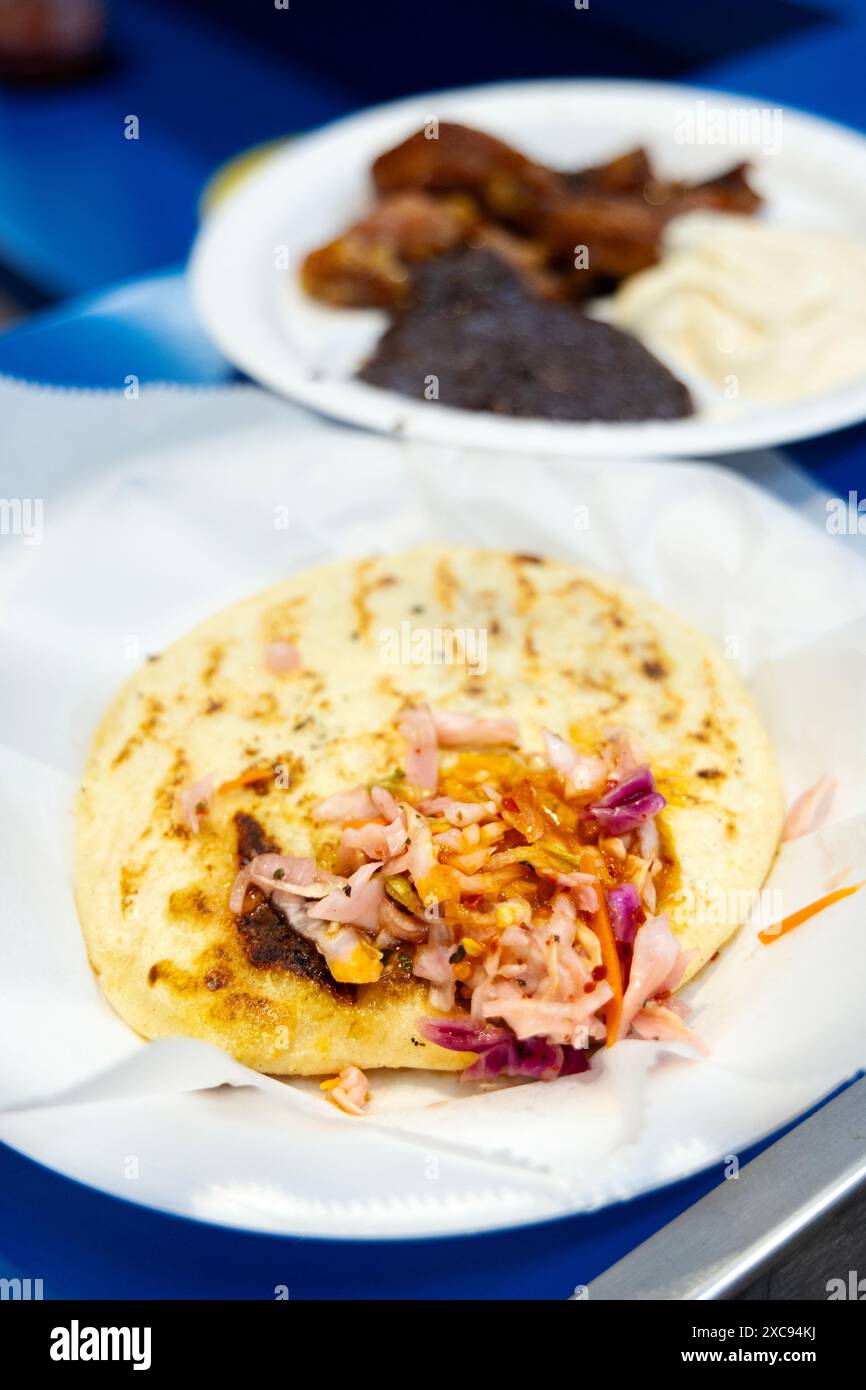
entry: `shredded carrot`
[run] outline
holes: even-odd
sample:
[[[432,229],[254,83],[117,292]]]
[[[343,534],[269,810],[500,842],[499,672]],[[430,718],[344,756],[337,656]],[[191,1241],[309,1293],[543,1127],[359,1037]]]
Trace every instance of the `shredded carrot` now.
[[[262,766],[251,769],[237,777],[224,782],[217,787],[216,796],[227,792],[260,782],[273,775],[274,769],[272,764]]]
[[[603,854],[594,846],[580,847],[578,854],[580,871],[591,874],[605,882],[609,881],[610,875]]]
[[[827,894],[806,907],[790,915],[779,922],[759,932],[758,937],[763,944],[769,945],[830,905],[855,893],[864,886],[865,880],[854,885],[841,888]]]
[[[605,1018],[607,1029],[606,1046],[611,1047],[616,1042],[623,1008],[623,994],[622,975],[616,941],[608,916],[604,893],[599,889],[596,893],[598,907],[596,912],[592,917],[590,925],[599,939],[603,964],[606,971],[605,978],[613,992],[612,997],[605,1006]]]

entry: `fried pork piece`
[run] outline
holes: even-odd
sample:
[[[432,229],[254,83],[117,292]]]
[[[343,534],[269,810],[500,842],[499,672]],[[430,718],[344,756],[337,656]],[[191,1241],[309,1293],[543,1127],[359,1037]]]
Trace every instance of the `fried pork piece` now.
[[[654,177],[648,154],[644,148],[638,147],[619,156],[605,164],[563,174],[563,179],[569,194],[579,194],[589,192],[599,193],[642,194],[646,186]]]
[[[442,122],[434,138],[423,129],[377,159],[372,168],[374,183],[381,194],[413,188],[431,191],[461,191],[474,195],[494,218],[525,231],[532,231],[541,225],[549,208],[565,195],[566,187],[561,175],[533,161],[496,138],[457,123]]]
[[[653,177],[642,185],[639,196],[634,192],[625,193],[588,191],[572,193],[550,212],[543,234],[553,260],[572,260],[577,247],[587,246],[590,274],[616,281],[650,266],[659,259],[664,228],[673,217],[700,208],[751,214],[761,203],[760,197],[750,186],[747,179],[748,166],[742,163],[712,180],[696,184],[657,181]],[[600,170],[585,171],[597,178],[613,166],[605,166]],[[574,277],[578,289],[585,281],[585,271]],[[570,176],[570,187],[574,187],[575,176]],[[636,160],[632,167],[635,172],[640,166]],[[636,151],[628,160],[635,160]]]
[[[699,209],[708,209],[725,212],[748,214],[755,212],[762,202],[761,196],[753,190],[748,181],[749,165],[743,162],[711,180],[698,184],[674,184],[674,199],[677,213]]]
[[[517,235],[493,223],[485,223],[476,229],[468,240],[470,248],[491,251],[517,274],[526,287],[541,299],[558,300],[572,297],[566,276],[549,269],[549,250],[543,242]]]
[[[588,193],[568,198],[550,214],[546,229],[545,240],[553,259],[574,259],[577,248],[585,246],[588,250],[589,269],[592,275],[619,280],[654,263],[658,258],[662,230],[670,215],[666,205],[655,206],[642,199],[602,194]],[[586,271],[579,271],[578,276],[586,276]]]
[[[409,264],[449,250],[462,241],[478,221],[478,210],[470,199],[458,195],[441,199],[419,191],[404,191],[385,197],[373,211],[329,244],[308,254],[301,269],[301,281],[308,294],[332,304],[347,307],[398,308],[408,301],[410,285]]]
[[[423,129],[373,162],[373,180],[382,199],[372,212],[331,243],[307,255],[300,277],[307,292],[325,302],[346,307],[406,308],[412,300],[411,266],[469,243],[494,251],[543,299],[579,299],[611,289],[620,280],[657,262],[665,225],[675,215],[701,207],[749,214],[761,203],[748,183],[744,164],[702,184],[656,180],[646,149],[636,148],[600,165],[563,175],[533,161],[496,138],[456,123],[440,123],[435,139]],[[575,269],[575,250],[586,245],[590,267]]]

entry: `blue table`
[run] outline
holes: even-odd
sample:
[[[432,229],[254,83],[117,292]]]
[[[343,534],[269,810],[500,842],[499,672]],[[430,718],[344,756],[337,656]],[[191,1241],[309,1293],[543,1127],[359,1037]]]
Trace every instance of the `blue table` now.
[[[656,1193],[596,1214],[487,1237],[387,1244],[280,1239],[234,1232],[154,1213],[63,1179],[6,1148],[0,1148],[0,1276],[43,1278],[47,1297],[149,1297],[270,1298],[276,1284],[287,1284],[293,1297],[565,1298],[723,1180],[720,1167]],[[221,383],[236,376],[196,326],[179,269],[135,279],[37,316],[21,329],[0,339],[0,372],[60,385],[120,387],[118,362],[144,382]],[[866,128],[866,97],[861,76],[866,64],[866,14],[855,1],[814,0],[812,18],[825,12],[822,24],[794,25],[778,42],[688,73],[692,80],[804,106]],[[194,200],[214,158],[188,163],[174,150],[165,194],[181,212],[150,228],[130,227],[135,256],[145,241],[154,266],[179,258],[192,232]],[[866,426],[793,447],[789,452],[826,487],[845,496],[851,487],[866,493]],[[129,273],[129,255],[97,241],[60,290],[92,286],[95,269]],[[346,107],[346,97],[319,80],[305,89],[299,73],[292,104],[304,106],[307,125]],[[244,81],[276,82],[275,73],[219,40],[220,61],[242,73]],[[35,272],[51,277],[50,239],[35,234],[29,249],[19,235],[26,217],[11,228]],[[150,25],[163,23],[153,6],[142,6]],[[0,214],[0,243],[15,221]],[[165,143],[141,160],[168,158]],[[0,155],[0,190],[11,175]],[[0,101],[0,138],[10,108]],[[51,210],[37,207],[33,227]],[[85,122],[81,138],[91,138],[93,127]],[[71,186],[63,194],[75,203]]]

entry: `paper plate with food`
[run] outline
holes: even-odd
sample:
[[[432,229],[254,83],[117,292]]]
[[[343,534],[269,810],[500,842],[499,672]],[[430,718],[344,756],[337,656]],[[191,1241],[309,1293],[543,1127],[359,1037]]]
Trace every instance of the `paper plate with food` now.
[[[866,578],[855,553],[725,471],[681,462],[585,463],[411,448],[377,437],[309,427],[257,393],[240,393],[231,426],[224,398],[212,398],[197,430],[125,453],[117,444],[48,499],[52,544],[6,552],[0,570],[10,677],[2,689],[5,927],[0,942],[5,1009],[0,1014],[0,1138],[40,1161],[113,1193],[199,1218],[296,1234],[406,1236],[488,1229],[589,1209],[681,1177],[743,1148],[819,1100],[863,1063],[861,885],[866,876],[862,723]],[[83,544],[100,516],[100,546]]]
[[[261,382],[334,417],[404,437],[576,455],[717,453],[782,442],[850,424],[866,415],[866,203],[859,193],[866,167],[866,143],[860,135],[798,112],[699,89],[640,83],[560,81],[427,94],[349,118],[268,155],[208,217],[194,251],[190,274],[203,323],[232,362]]]

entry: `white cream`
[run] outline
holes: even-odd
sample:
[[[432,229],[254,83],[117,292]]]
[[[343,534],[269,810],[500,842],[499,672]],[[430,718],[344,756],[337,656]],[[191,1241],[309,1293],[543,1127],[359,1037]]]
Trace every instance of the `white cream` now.
[[[832,390],[866,373],[866,242],[827,231],[794,231],[747,217],[720,213],[693,213],[673,221],[668,229],[661,263],[624,281],[606,313],[616,325],[631,332],[672,364],[697,374],[727,398],[781,403]]]

